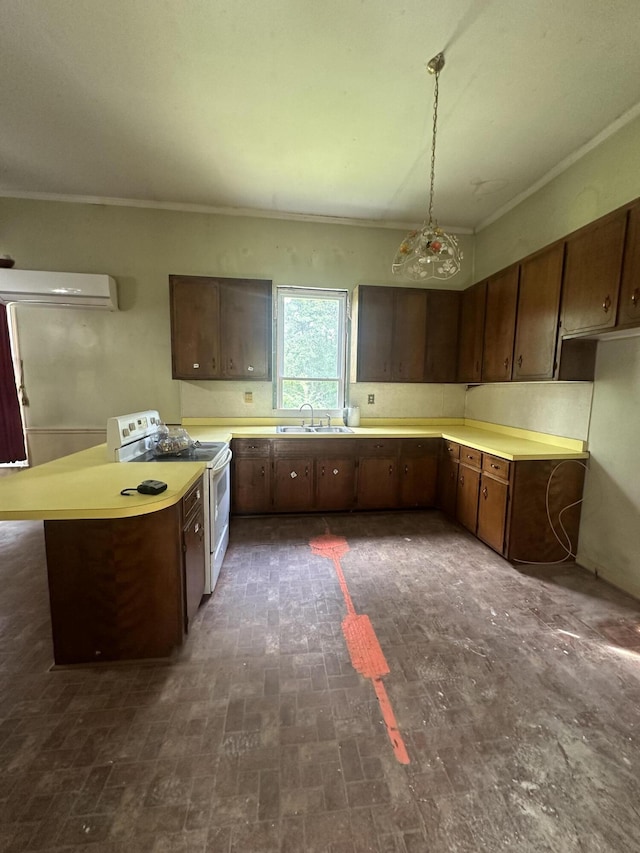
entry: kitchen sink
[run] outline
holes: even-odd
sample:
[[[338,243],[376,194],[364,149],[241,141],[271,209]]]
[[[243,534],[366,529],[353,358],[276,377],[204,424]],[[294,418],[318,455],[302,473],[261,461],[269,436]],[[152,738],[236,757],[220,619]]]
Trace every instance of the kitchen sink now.
[[[300,426],[276,426],[276,432],[280,434],[344,434],[353,433],[353,430],[345,426],[324,426],[320,427]]]

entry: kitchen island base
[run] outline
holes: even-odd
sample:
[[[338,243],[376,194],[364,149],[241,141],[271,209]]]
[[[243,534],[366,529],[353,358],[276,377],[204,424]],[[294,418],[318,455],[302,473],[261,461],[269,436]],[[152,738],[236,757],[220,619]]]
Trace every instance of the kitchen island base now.
[[[182,643],[185,626],[183,595],[183,564],[180,503],[159,511],[129,518],[56,520],[44,522],[55,665],[160,658],[167,658]]]

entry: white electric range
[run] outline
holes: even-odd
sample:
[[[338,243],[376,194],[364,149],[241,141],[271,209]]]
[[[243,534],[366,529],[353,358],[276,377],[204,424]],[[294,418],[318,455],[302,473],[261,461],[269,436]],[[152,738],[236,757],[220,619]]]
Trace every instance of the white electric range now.
[[[178,455],[157,457],[153,453],[157,434],[163,424],[158,411],[148,410],[140,412],[109,418],[107,422],[107,446],[108,458],[115,462],[204,462],[207,468],[203,481],[204,486],[205,544],[206,561],[205,578],[205,594],[212,593],[218,578],[229,540],[230,489],[230,463],[232,456],[228,442],[196,442],[195,446]]]

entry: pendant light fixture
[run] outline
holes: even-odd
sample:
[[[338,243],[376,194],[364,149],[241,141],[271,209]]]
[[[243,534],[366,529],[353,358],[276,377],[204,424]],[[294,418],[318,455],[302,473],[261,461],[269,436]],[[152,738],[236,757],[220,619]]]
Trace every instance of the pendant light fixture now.
[[[427,70],[435,76],[435,85],[433,119],[428,217],[421,229],[410,231],[401,243],[392,265],[392,273],[418,282],[431,278],[444,279],[450,278],[459,272],[463,256],[456,237],[446,233],[439,226],[433,216],[436,138],[439,89],[439,75],[445,63],[444,54],[440,52],[428,62]]]

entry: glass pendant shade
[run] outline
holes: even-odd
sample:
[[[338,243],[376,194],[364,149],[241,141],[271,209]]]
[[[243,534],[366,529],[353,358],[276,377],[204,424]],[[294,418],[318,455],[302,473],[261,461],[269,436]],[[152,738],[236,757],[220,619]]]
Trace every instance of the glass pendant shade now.
[[[401,243],[392,264],[392,273],[416,281],[422,281],[430,278],[447,279],[459,272],[463,255],[455,236],[447,234],[437,224],[427,223],[419,230],[410,231]]]

